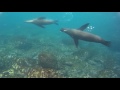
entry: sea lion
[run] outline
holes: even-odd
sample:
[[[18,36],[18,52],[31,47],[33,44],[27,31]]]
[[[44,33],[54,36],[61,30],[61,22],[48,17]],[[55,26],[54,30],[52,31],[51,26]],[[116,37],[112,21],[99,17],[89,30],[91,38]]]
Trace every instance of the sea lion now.
[[[90,42],[93,42],[100,43],[106,46],[110,47],[110,43],[112,42],[108,41],[107,41],[103,39],[97,35],[92,34],[88,32],[84,32],[83,30],[84,30],[88,27],[89,23],[88,23],[86,24],[85,24],[79,28],[77,29],[64,28],[63,27],[60,31],[64,32],[70,36],[74,39],[74,42],[77,48],[78,48],[78,40],[82,40]]]
[[[32,20],[28,20],[24,22],[31,23],[32,23],[41,27],[41,28],[45,28],[44,25],[47,25],[54,24],[58,25],[57,21],[58,23],[58,20],[46,19],[46,17],[40,17]]]

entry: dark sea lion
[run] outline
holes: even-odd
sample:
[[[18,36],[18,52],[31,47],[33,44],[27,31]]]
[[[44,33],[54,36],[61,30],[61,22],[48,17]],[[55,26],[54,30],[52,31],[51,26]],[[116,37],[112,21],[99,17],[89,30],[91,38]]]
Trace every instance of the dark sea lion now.
[[[109,47],[111,42],[109,41],[107,41],[96,35],[92,34],[88,32],[84,32],[83,30],[84,30],[88,27],[89,23],[86,24],[77,29],[64,28],[63,27],[60,31],[64,32],[69,35],[74,39],[74,44],[75,42],[76,47],[78,47],[78,40],[82,40],[90,42],[94,42],[103,44],[104,45]]]
[[[58,25],[57,21],[58,23],[58,20],[47,19],[44,17],[40,17],[32,20],[28,20],[24,22],[31,23],[32,23],[41,27],[41,28],[45,28],[44,25],[47,25],[54,24]]]

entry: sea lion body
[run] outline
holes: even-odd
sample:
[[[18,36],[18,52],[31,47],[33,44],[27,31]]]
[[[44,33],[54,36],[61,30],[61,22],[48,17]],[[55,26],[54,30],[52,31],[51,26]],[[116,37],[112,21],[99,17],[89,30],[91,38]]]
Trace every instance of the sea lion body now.
[[[31,20],[28,20],[24,22],[31,23],[32,23],[40,27],[45,28],[44,25],[47,25],[54,24],[58,25],[57,21],[58,23],[58,20],[47,19],[44,17],[39,17],[39,18]]]
[[[70,36],[81,40],[92,42],[97,42],[99,43],[104,40],[100,37],[96,35],[86,32],[80,31],[81,30],[72,29],[71,30],[67,30],[65,33],[69,34]]]
[[[110,45],[110,41],[107,41],[103,39],[99,36],[88,32],[85,32],[82,30],[86,29],[89,24],[89,23],[86,24],[77,29],[64,28],[63,27],[60,31],[64,32],[73,38],[75,43],[76,47],[78,47],[78,40],[82,40],[90,42],[94,42],[103,44],[104,45],[109,47]]]

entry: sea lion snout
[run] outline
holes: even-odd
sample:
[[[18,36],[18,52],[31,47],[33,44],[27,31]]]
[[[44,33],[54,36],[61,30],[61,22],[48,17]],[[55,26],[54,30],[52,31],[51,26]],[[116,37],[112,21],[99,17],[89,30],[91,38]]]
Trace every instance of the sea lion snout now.
[[[28,23],[32,23],[34,21],[32,20],[28,20],[24,22]]]
[[[64,28],[61,28],[60,31],[63,32],[68,31]]]

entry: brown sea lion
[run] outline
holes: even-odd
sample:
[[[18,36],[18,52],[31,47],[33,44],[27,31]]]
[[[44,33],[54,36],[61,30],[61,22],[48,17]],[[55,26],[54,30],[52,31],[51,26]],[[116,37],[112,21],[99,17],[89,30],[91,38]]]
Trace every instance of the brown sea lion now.
[[[44,25],[47,25],[54,24],[58,25],[57,21],[58,23],[58,20],[55,20],[47,19],[44,17],[40,17],[32,20],[28,20],[24,22],[31,23],[32,23],[41,27],[41,28],[45,28]]]
[[[82,40],[90,42],[94,42],[103,44],[104,45],[109,47],[111,42],[109,41],[107,41],[96,35],[92,34],[88,32],[84,32],[83,30],[84,30],[88,27],[89,23],[86,24],[77,29],[64,28],[63,27],[60,31],[64,32],[69,35],[74,39],[74,44],[75,42],[76,47],[78,47],[78,40]]]

